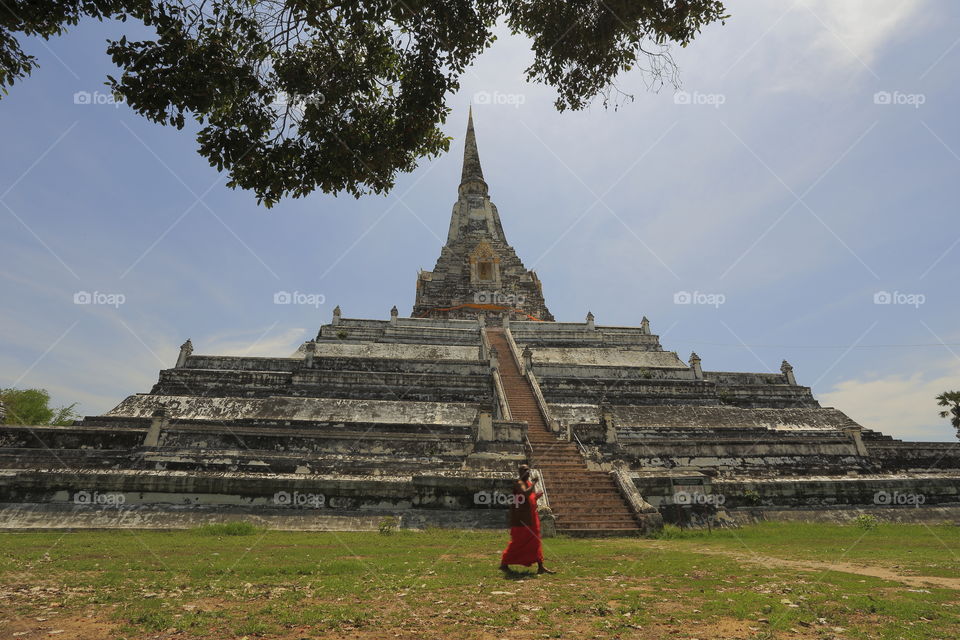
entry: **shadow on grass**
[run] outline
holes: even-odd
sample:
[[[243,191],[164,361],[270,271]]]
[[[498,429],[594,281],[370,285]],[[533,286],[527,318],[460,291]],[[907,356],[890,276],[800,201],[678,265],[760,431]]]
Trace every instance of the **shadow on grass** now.
[[[519,571],[512,569],[500,570],[501,575],[507,580],[516,581],[521,581],[540,578],[536,569],[529,571]]]

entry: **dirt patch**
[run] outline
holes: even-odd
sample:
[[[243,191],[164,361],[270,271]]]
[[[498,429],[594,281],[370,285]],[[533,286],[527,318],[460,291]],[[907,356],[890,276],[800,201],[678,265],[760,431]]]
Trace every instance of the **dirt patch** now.
[[[54,639],[61,640],[106,640],[118,637],[115,631],[118,626],[97,616],[57,616],[48,618],[44,616],[30,617],[19,616],[5,621],[0,621],[0,637],[12,640],[33,640],[41,638],[48,640]]]
[[[854,574],[897,582],[914,587],[927,587],[932,586],[960,590],[960,578],[954,578],[931,576],[917,576],[900,574],[884,567],[860,565],[842,562],[823,562],[808,560],[792,560],[770,556],[712,549],[693,549],[685,548],[684,551],[707,555],[730,557],[739,561],[771,567],[779,567],[802,571],[824,572],[831,571]],[[669,551],[669,547],[657,545],[657,547]]]

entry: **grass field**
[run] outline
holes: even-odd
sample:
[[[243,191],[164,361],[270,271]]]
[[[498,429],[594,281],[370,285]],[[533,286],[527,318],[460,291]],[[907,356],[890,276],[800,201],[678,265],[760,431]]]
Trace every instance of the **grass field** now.
[[[545,577],[523,572],[505,578],[495,569],[507,533],[445,531],[323,534],[260,531],[249,527],[216,527],[180,532],[104,531],[0,534],[0,638],[210,638],[447,638],[672,638],[960,638],[960,526],[882,525],[869,530],[850,525],[766,524],[732,531],[684,532],[669,528],[659,539],[545,539],[547,560],[560,573]]]

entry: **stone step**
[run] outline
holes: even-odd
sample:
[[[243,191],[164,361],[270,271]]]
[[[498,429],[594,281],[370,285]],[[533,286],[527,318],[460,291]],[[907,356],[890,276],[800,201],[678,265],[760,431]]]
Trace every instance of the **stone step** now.
[[[543,473],[549,500],[556,516],[558,530],[569,535],[636,535],[638,528],[631,512],[608,473],[588,470],[577,444],[557,440],[557,434],[550,431],[529,381],[522,375],[503,331],[487,329],[486,335],[491,345],[495,347],[500,355],[500,376],[512,419],[528,423],[528,437],[531,447],[531,464]]]
[[[607,537],[636,537],[641,535],[640,529],[636,527],[627,529],[566,529],[558,527],[558,533],[572,537],[584,538]]]
[[[566,459],[578,461],[582,463],[583,461],[582,457],[578,451],[572,451],[568,449],[560,447],[547,446],[542,448],[533,447],[533,457],[538,460],[554,461],[558,459]]]
[[[547,487],[547,493],[550,503],[554,505],[595,504],[614,507],[625,507],[624,501],[620,495],[616,493],[607,493],[591,491],[570,492],[564,493],[554,491]]]
[[[568,520],[565,524],[561,524],[560,518],[557,518],[557,529],[589,529],[587,530],[622,529],[638,528],[635,520],[616,519],[618,520]]]
[[[557,488],[547,485],[547,492],[550,500],[560,503],[579,502],[592,500],[623,504],[622,496],[617,492],[613,490],[599,490],[588,487],[577,489],[566,487],[561,487]]]
[[[605,490],[618,491],[616,485],[606,479],[600,480],[589,476],[571,477],[565,475],[552,477],[548,475],[545,479],[549,487],[559,490],[569,489],[569,490],[589,488],[596,490]]]
[[[557,501],[551,501],[551,508],[563,508],[563,512],[557,516],[565,518],[590,517],[596,516],[600,518],[611,517],[623,517],[632,518],[633,516],[630,510],[623,506],[616,508],[609,505],[599,505],[592,503],[565,503]]]

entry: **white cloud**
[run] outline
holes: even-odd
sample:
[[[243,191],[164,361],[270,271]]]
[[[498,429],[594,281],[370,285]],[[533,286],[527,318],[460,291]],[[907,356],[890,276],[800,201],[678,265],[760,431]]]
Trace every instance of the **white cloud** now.
[[[846,60],[847,64],[870,64],[885,45],[911,27],[911,24],[918,15],[926,0],[807,0],[801,0],[800,5],[815,15],[817,23],[823,28],[811,45],[812,49],[826,54],[841,62]]]
[[[821,405],[839,408],[865,427],[902,439],[917,440],[954,441],[956,433],[947,420],[939,417],[935,397],[945,391],[960,389],[960,360],[952,359],[938,366],[930,366],[926,372],[909,375],[895,374],[873,379],[854,378],[838,383],[832,391],[820,394]]]
[[[212,336],[200,341],[194,341],[195,353],[200,354],[223,355],[238,355],[254,357],[287,357],[298,348],[305,338],[307,328],[284,328],[277,335],[269,335],[272,330],[262,330],[258,333],[246,332],[239,334],[235,333],[228,335]]]

